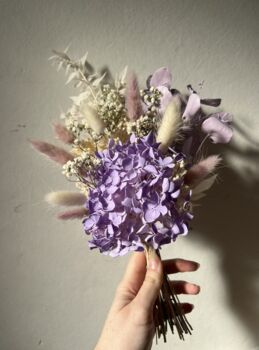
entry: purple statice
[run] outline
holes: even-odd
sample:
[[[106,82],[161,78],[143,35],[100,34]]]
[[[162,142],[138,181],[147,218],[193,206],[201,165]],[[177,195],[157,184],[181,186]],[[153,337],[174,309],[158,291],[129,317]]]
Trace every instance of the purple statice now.
[[[188,221],[193,218],[190,209],[190,202],[191,191],[184,183],[184,156],[172,150],[169,156],[162,155],[158,148],[159,144],[155,142],[155,136],[150,133],[147,137],[137,138],[133,133],[127,142],[123,144],[120,142],[116,143],[111,139],[106,150],[96,153],[101,163],[96,167],[95,182],[95,188],[90,190],[86,205],[88,216],[83,222],[85,232],[93,237],[89,242],[90,248],[99,248],[102,253],[114,256],[123,255],[130,251],[140,251],[144,249],[144,244],[151,246],[155,249],[159,249],[161,245],[169,243],[179,235],[185,235],[188,231]]]

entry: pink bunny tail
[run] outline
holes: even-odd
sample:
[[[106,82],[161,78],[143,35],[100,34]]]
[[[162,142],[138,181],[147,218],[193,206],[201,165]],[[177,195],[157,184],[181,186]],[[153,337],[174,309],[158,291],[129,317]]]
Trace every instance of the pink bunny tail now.
[[[29,140],[29,141],[34,148],[41,153],[45,154],[47,156],[52,160],[62,165],[63,165],[69,161],[69,160],[73,160],[73,156],[65,150],[56,146],[52,145],[52,144],[37,140]]]
[[[66,127],[59,123],[53,123],[54,133],[57,139],[67,144],[72,144],[75,138],[74,136]]]
[[[136,120],[140,117],[143,112],[142,108],[140,92],[139,91],[137,79],[135,75],[136,74],[131,73],[128,77],[127,85],[126,90],[126,106],[128,114],[128,118],[132,121]]]
[[[87,210],[85,208],[81,207],[70,210],[66,210],[68,211],[61,212],[57,214],[57,218],[61,220],[66,220],[81,219],[85,216],[87,215]]]
[[[213,173],[216,168],[221,161],[221,160],[220,156],[216,155],[212,155],[202,160],[198,163],[193,165],[188,171],[185,177],[185,182],[189,185],[193,187],[197,185],[205,178],[210,174]]]

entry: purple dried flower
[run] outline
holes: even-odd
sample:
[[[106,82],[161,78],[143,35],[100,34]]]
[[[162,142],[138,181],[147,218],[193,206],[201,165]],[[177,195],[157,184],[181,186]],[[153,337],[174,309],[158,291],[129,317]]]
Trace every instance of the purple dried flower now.
[[[192,93],[189,97],[185,110],[182,117],[185,122],[190,122],[193,117],[197,114],[200,109],[200,98],[198,94],[194,93]]]
[[[150,85],[156,87],[160,86],[164,86],[170,89],[172,82],[172,77],[171,73],[168,68],[164,67],[162,67],[155,71],[150,79]]]
[[[202,127],[202,131],[210,136],[211,141],[214,143],[229,143],[233,135],[233,130],[229,124],[231,120],[231,116],[229,114],[225,113],[218,113],[212,115],[203,122]]]
[[[125,144],[110,140],[107,150],[96,153],[101,162],[97,167],[95,176],[96,188],[90,191],[86,206],[89,216],[83,220],[85,232],[93,236],[89,242],[90,248],[99,248],[102,253],[113,256],[122,255],[133,250],[143,250],[144,243],[158,249],[161,245],[169,243],[179,235],[188,234],[188,222],[192,217],[189,202],[191,193],[188,187],[184,186],[183,179],[184,156],[176,152],[169,156],[162,155],[159,151],[153,133],[143,138],[137,138],[133,134]]]
[[[172,75],[168,68],[164,67],[160,67],[162,68],[157,69],[150,78],[147,82],[147,84],[148,88],[152,86],[153,87],[160,91],[161,95],[159,112],[162,114],[165,112],[166,108],[173,98],[173,94],[170,90],[172,83]]]

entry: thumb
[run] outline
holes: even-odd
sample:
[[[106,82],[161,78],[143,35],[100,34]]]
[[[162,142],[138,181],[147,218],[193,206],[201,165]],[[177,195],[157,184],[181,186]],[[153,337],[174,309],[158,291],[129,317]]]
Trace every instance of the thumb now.
[[[154,250],[149,250],[149,254],[147,264],[147,268],[144,280],[142,285],[135,299],[135,303],[143,310],[143,309],[147,311],[152,310],[157,298],[162,284],[163,278],[163,270],[162,263],[160,259]]]

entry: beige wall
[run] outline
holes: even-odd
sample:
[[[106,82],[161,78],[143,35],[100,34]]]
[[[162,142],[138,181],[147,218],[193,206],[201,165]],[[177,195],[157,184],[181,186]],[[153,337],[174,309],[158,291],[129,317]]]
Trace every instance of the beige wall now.
[[[159,344],[156,349],[239,350],[259,349],[258,330],[258,296],[259,292],[258,273],[259,238],[258,233],[259,189],[258,185],[259,157],[259,100],[258,96],[259,78],[259,1],[174,0],[124,1],[115,0],[79,1],[0,0],[1,64],[0,69],[1,113],[0,143],[1,161],[0,284],[0,350],[26,350],[39,349],[54,350],[93,349],[115,289],[129,257],[113,260],[88,250],[87,241],[80,223],[61,223],[54,218],[54,210],[48,208],[42,199],[45,193],[54,189],[70,188],[56,166],[46,161],[31,150],[26,141],[28,137],[52,140],[50,123],[59,117],[60,110],[68,107],[72,88],[64,87],[64,73],[57,73],[47,60],[52,48],[63,49],[71,42],[71,53],[76,57],[88,50],[90,60],[99,67],[107,63],[114,73],[127,64],[138,73],[141,81],[157,67],[168,65],[172,70],[176,87],[183,90],[190,81],[195,86],[204,79],[203,97],[223,97],[223,108],[234,114],[238,129],[231,147],[224,149],[226,166],[221,169],[219,182],[196,210],[195,229],[188,236],[163,249],[163,257],[183,257],[198,260],[201,264],[200,272],[188,275],[189,280],[202,284],[201,296],[181,298],[195,302],[195,309],[189,318],[194,328],[194,335],[181,344],[176,337],[170,337],[168,344]]]

